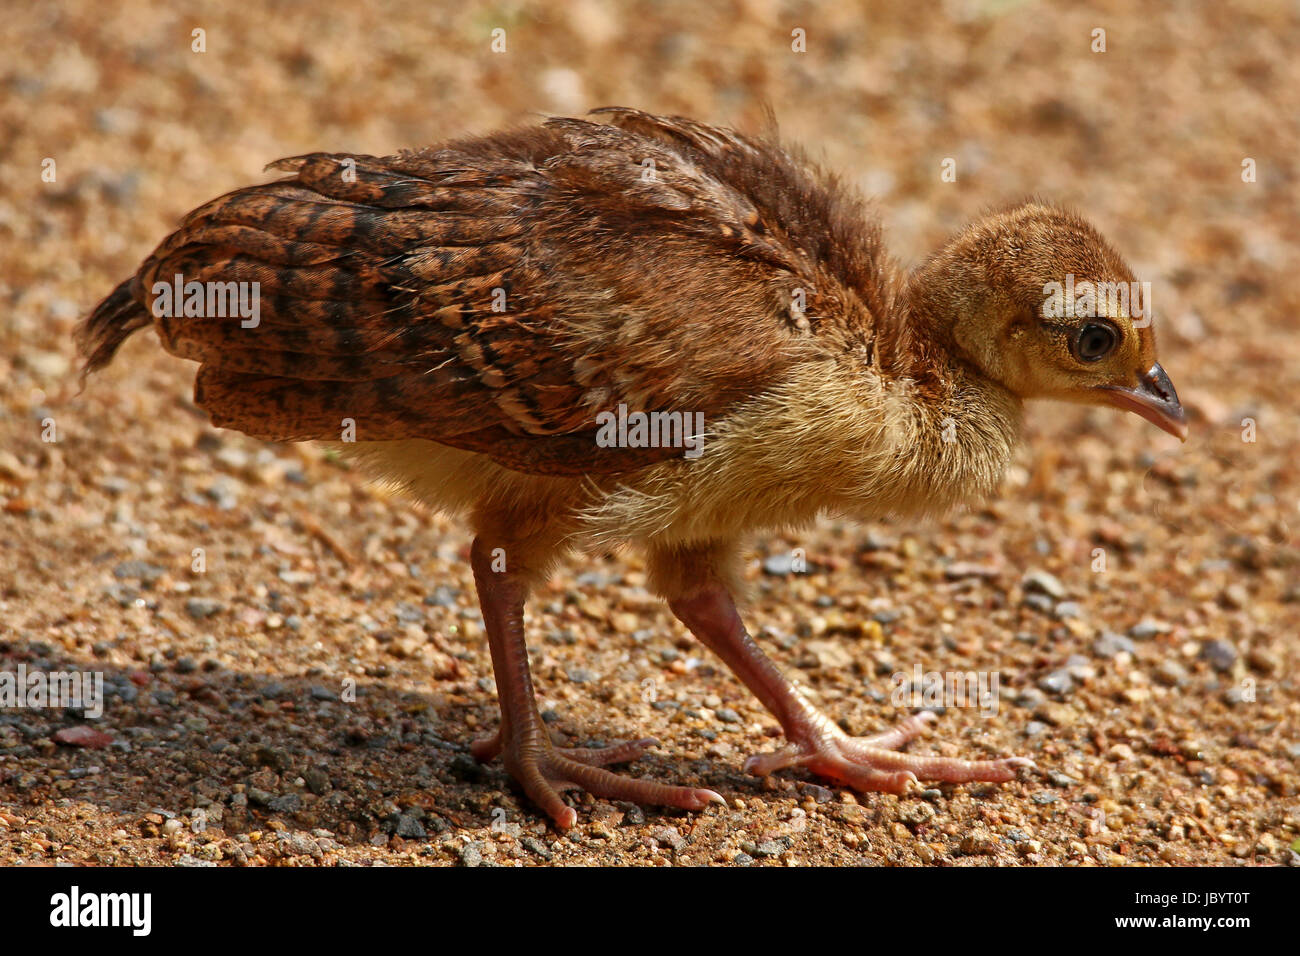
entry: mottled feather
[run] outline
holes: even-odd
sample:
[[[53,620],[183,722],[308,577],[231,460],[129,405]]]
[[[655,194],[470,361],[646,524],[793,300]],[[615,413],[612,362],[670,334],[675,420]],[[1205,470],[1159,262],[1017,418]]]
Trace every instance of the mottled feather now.
[[[508,467],[543,474],[597,474],[631,470],[681,453],[681,449],[603,450],[595,442],[596,415],[610,410],[702,412],[709,420],[783,381],[792,365],[824,350],[861,350],[866,362],[876,325],[890,308],[872,234],[848,256],[825,237],[826,224],[855,216],[799,161],[775,144],[685,120],[607,109],[608,124],[571,119],[388,157],[316,153],[270,164],[291,177],[230,192],[197,208],[93,314],[80,332],[89,371],[106,363],[126,335],[152,321],[168,351],[201,364],[195,398],[217,424],[275,440],[338,439],[345,419],[355,422],[357,441],[420,437],[484,453]],[[255,328],[235,316],[152,316],[153,287],[178,275],[185,281],[258,284],[260,313]]]

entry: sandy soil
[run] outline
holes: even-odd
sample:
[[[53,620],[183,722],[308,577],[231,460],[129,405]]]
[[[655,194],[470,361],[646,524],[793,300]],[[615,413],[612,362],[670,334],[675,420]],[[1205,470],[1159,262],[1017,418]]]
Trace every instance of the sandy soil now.
[[[1298,657],[1300,299],[1295,40],[1300,14],[1283,4],[1157,4],[911,3],[859,12],[794,3],[403,3],[236,4],[195,15],[156,0],[21,5],[5,13],[0,106],[0,668],[100,670],[112,694],[98,722],[64,710],[0,709],[0,863],[352,864],[1286,864],[1300,860]],[[141,335],[79,395],[69,332],[193,205],[260,176],[265,161],[315,149],[380,152],[613,102],[752,128],[770,101],[786,132],[878,198],[893,252],[912,261],[985,206],[1033,192],[1082,208],[1153,284],[1163,358],[1194,423],[1186,446],[1130,416],[1060,406],[1031,408],[1028,439],[996,500],[934,527],[821,525],[812,535],[758,542],[750,617],[769,651],[851,731],[868,732],[896,719],[889,678],[900,671],[987,670],[1001,679],[997,715],[953,707],[913,750],[968,755],[1030,754],[1040,767],[1015,783],[855,796],[788,772],[760,782],[739,772],[746,753],[776,745],[774,723],[647,593],[636,557],[617,554],[563,568],[529,622],[538,682],[556,737],[575,742],[655,735],[664,743],[632,773],[719,789],[731,804],[691,816],[578,798],[580,825],[561,837],[522,801],[498,766],[476,766],[466,743],[496,723],[491,673],[460,528],[393,499],[312,446],[267,446],[208,426],[189,400],[193,369]],[[943,158],[956,159],[957,182],[940,181]],[[489,51],[493,29],[506,30],[506,53]],[[807,53],[791,51],[793,29],[806,30]],[[191,51],[193,29],[206,30],[206,53]],[[1106,29],[1106,53],[1090,50],[1096,27]]]

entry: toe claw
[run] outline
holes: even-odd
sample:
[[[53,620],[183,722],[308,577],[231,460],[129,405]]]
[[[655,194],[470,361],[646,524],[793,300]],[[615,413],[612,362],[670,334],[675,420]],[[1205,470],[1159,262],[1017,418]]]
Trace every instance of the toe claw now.
[[[552,811],[552,818],[557,828],[563,831],[567,831],[577,824],[577,814],[574,809],[566,805],[562,811]]]
[[[788,766],[806,766],[814,773],[861,791],[873,791],[903,794],[923,781],[962,783],[980,781],[1003,782],[1015,781],[1017,769],[1036,766],[1030,758],[1016,757],[988,760],[971,760],[900,753],[895,749],[914,739],[938,719],[932,711],[922,711],[901,721],[892,728],[868,737],[850,737],[824,723],[789,746],[776,752],[752,755],[743,766],[747,772],[761,776]]]

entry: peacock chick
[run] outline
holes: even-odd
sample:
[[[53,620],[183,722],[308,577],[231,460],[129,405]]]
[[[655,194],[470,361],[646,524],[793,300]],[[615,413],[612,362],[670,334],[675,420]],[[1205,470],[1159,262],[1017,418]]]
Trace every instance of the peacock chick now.
[[[554,745],[536,705],[524,634],[524,605],[566,554],[626,545],[644,552],[650,586],[778,719],[788,744],[746,762],[759,776],[793,766],[861,791],[902,792],[915,781],[1012,781],[1026,758],[967,760],[898,752],[934,719],[925,712],[871,737],[850,737],[803,696],[753,641],[737,610],[743,550],[754,535],[803,528],[825,513],[859,519],[935,516],[993,493],[1019,439],[1024,399],[1045,398],[1131,410],[1182,439],[1187,427],[1175,390],[1158,362],[1149,310],[1125,261],[1091,225],[1065,209],[1031,200],[978,219],[912,272],[900,272],[884,251],[878,219],[853,193],[772,136],[754,137],[680,118],[609,107],[584,120],[566,118],[386,157],[318,153],[272,163],[283,178],[234,191],[197,208],[77,329],[85,374],[105,366],[132,331],[153,326],[166,351],[198,363],[194,398],[216,425],[275,442],[322,440],[431,507],[462,517],[474,534],[470,555],[502,711],[498,731],[472,746],[479,760],[499,758],[528,796],[562,829],[577,821],[561,792],[576,787],[604,798],[695,809],[722,798],[715,791],[617,775],[604,767],[638,757],[653,739],[588,750]]]

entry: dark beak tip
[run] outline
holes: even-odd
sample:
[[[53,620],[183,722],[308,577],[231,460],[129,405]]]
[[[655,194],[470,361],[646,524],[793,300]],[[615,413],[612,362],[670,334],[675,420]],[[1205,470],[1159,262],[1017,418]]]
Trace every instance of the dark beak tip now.
[[[1111,396],[1110,403],[1128,411],[1136,413],[1158,427],[1185,442],[1189,431],[1185,413],[1172,382],[1160,364],[1156,362],[1148,371],[1139,376],[1138,384],[1134,387],[1102,386]]]
[[[1176,390],[1162,366],[1157,362],[1142,377],[1142,383],[1145,389],[1155,398],[1168,405],[1181,408]]]
[[[1157,361],[1142,378],[1142,390],[1151,401],[1163,421],[1158,423],[1182,442],[1187,440],[1189,430],[1185,412],[1172,382],[1162,366]]]

